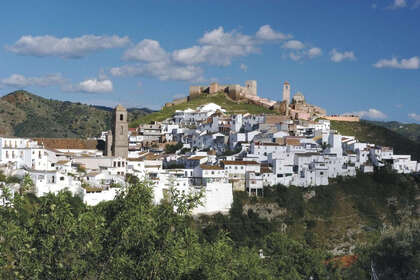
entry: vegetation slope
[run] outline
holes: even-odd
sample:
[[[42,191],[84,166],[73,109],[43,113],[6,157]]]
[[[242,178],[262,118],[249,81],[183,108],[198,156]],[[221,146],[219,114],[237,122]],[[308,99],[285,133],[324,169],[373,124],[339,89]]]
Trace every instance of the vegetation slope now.
[[[200,96],[193,99],[189,101],[169,107],[164,107],[159,111],[152,113],[141,118],[135,121],[131,122],[130,126],[135,127],[140,124],[149,123],[153,121],[162,121],[170,117],[174,114],[176,110],[184,110],[188,108],[194,109],[199,106],[204,104],[213,103],[217,104],[223,108],[229,113],[243,113],[260,114],[264,113],[269,114],[273,114],[274,112],[261,106],[245,103],[247,102],[236,102],[227,97],[225,93],[216,93],[218,94],[204,95]]]
[[[317,188],[315,197],[303,199],[304,189],[277,187],[266,191],[266,199],[248,199],[244,193],[235,193],[235,201],[229,216],[217,215],[194,220],[188,213],[198,203],[197,196],[184,196],[172,189],[171,200],[155,206],[152,197],[152,190],[147,182],[139,182],[132,177],[130,187],[122,189],[115,200],[101,203],[94,207],[85,206],[80,199],[65,191],[36,198],[26,188],[16,193],[13,200],[5,188],[1,187],[5,204],[0,209],[0,279],[235,279],[370,279],[370,264],[374,264],[375,270],[381,279],[418,279],[420,229],[413,202],[418,190],[419,179],[408,175],[399,175],[391,173],[379,173],[372,176],[365,175],[346,181],[338,181],[332,186]],[[356,256],[348,268],[329,253],[324,242],[337,243],[336,236],[347,238],[360,237],[361,233],[348,231],[361,221],[363,226],[357,226],[366,236],[353,252]],[[244,210],[247,205],[255,205],[261,203],[276,204],[282,208],[282,215],[268,219],[252,209]],[[342,216],[342,203],[356,210],[357,216]],[[6,177],[0,176],[0,181],[10,181]],[[336,215],[341,216],[341,222],[337,223]],[[259,256],[261,248],[263,256]]]
[[[343,135],[355,136],[358,139],[363,142],[367,142],[372,143],[379,145],[385,146],[389,146],[394,148],[394,152],[398,154],[408,154],[412,156],[412,159],[420,160],[420,142],[415,142],[396,132],[390,130],[386,128],[372,123],[367,121],[362,120],[359,122],[345,122],[331,121],[331,128],[338,131]]]
[[[374,121],[369,121],[372,123],[376,125],[381,126],[398,133],[404,136],[413,141],[418,142],[420,143],[420,124],[412,123],[403,123],[395,121],[386,122]]]
[[[78,138],[94,137],[99,135],[102,131],[110,129],[112,114],[111,108],[74,103],[66,101],[60,101],[43,98],[25,91],[16,91],[0,98],[0,134],[3,135],[23,137]],[[129,117],[130,121],[152,112],[150,109],[129,109]]]

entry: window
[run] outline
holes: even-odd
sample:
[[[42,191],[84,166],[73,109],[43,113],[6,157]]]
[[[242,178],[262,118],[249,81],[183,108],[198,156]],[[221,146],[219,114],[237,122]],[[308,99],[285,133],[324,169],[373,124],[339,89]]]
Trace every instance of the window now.
[[[123,118],[123,114],[120,114],[120,121],[123,121],[124,117]]]
[[[64,177],[60,177],[60,181],[64,181]]]
[[[120,133],[120,135],[124,135],[124,126],[121,126]]]

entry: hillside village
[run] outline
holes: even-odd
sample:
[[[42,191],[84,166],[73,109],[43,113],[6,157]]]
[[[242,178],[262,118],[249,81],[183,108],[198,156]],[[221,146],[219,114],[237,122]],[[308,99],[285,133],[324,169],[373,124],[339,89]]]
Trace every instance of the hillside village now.
[[[307,103],[303,94],[298,92],[291,98],[291,85],[286,82],[283,86],[283,101],[274,101],[258,97],[255,81],[247,81],[245,87],[237,85],[219,85],[214,83],[209,86],[191,86],[189,98],[166,103],[166,107],[188,102],[198,96],[222,93],[235,102],[246,102],[270,109],[274,114],[257,114],[228,112],[221,104],[210,103],[182,110],[175,110],[173,115],[163,121],[141,124],[133,129],[128,127],[128,112],[121,104],[114,108],[111,131],[105,131],[95,139],[22,138],[0,137],[0,168],[6,176],[31,179],[33,183],[32,191],[39,197],[51,192],[56,193],[65,189],[81,197],[86,204],[93,205],[110,200],[127,184],[127,176],[149,181],[153,187],[154,199],[156,205],[164,199],[170,199],[172,189],[189,194],[202,194],[202,204],[193,210],[193,214],[212,214],[218,212],[227,213],[231,207],[234,191],[245,191],[251,196],[264,196],[264,187],[280,184],[287,186],[293,185],[304,188],[328,185],[331,179],[341,176],[356,176],[357,172],[372,173],[377,168],[390,167],[398,173],[409,173],[420,172],[420,163],[411,159],[411,155],[396,155],[392,148],[361,142],[352,135],[341,135],[331,128],[331,120],[358,122],[358,116],[327,116],[324,109]],[[20,191],[18,183],[9,183],[12,192]]]

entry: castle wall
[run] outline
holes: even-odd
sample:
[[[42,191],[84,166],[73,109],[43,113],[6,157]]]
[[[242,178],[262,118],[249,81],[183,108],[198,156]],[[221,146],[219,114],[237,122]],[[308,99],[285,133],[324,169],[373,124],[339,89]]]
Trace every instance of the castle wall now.
[[[203,93],[202,91],[202,87],[200,86],[190,86],[189,92],[189,96],[194,97],[201,95]]]
[[[329,120],[336,121],[353,122],[358,122],[360,121],[360,117],[359,116],[349,115],[332,115],[330,116],[325,116],[322,118]]]
[[[180,104],[188,102],[188,97],[185,97],[181,98],[175,99],[171,102],[169,102],[164,105],[164,107],[170,107]]]

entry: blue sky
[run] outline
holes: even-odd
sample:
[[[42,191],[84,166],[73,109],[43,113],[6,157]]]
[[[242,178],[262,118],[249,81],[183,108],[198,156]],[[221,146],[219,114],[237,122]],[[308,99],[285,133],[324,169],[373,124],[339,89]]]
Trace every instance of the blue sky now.
[[[1,96],[17,89],[24,89],[48,98],[111,106],[120,103],[129,107],[147,107],[155,109],[176,97],[187,95],[190,84],[207,84],[213,81],[242,84],[252,78],[258,81],[258,95],[280,101],[282,83],[287,80],[291,83],[293,93],[301,90],[308,102],[326,108],[329,113],[358,113],[366,118],[420,123],[420,0],[333,0],[313,1],[309,0],[271,1],[110,1],[5,1],[0,11],[0,89]]]

